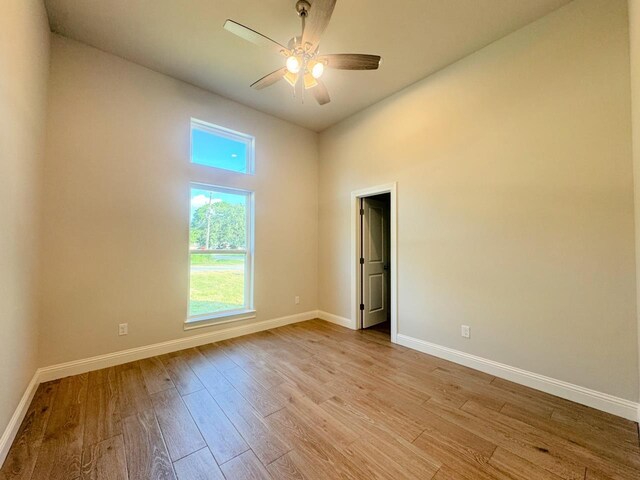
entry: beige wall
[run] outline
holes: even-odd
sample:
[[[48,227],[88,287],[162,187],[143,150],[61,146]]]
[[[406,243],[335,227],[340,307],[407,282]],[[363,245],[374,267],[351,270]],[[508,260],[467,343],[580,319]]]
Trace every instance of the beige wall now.
[[[635,205],[636,276],[636,279],[640,278],[640,0],[629,0],[629,19],[631,74],[632,110],[633,163],[634,167]],[[637,291],[637,298],[640,299],[640,282],[637,281],[636,287]],[[640,333],[640,308],[637,309],[638,327]],[[640,334],[638,338],[638,349],[640,355]]]
[[[207,332],[214,328],[183,332],[188,293],[188,244],[189,180],[194,180],[255,191],[256,213],[255,290],[256,322],[317,309],[317,134],[73,41],[53,35],[43,210],[43,248],[44,268],[42,293],[41,366]],[[189,121],[193,117],[256,136],[256,176],[225,174],[190,165]],[[118,337],[118,323],[129,322],[129,336]],[[294,295],[301,296],[301,305],[294,305]]]
[[[40,193],[40,171],[44,141],[44,127],[49,56],[49,31],[43,4],[38,0],[9,0],[3,2],[0,18],[0,116],[0,377],[0,433],[4,430],[37,367],[37,318],[35,281],[38,269],[37,240],[38,236],[37,209]]]
[[[400,333],[625,398],[638,401],[637,325],[635,307],[633,179],[630,140],[630,103],[627,5],[625,0],[578,0],[320,134],[320,254],[319,301],[321,310],[350,318],[350,191],[397,180],[399,231],[398,246],[399,318]],[[460,337],[460,324],[471,325],[471,340]]]

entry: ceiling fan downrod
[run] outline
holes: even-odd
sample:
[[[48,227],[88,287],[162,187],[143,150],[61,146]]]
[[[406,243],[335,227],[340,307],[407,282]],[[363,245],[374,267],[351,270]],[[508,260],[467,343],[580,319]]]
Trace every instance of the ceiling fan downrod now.
[[[309,11],[311,7],[310,3],[306,0],[297,0],[295,7],[297,15],[301,18],[301,33],[299,38],[301,42],[303,35],[304,37],[306,19],[309,14]],[[300,53],[300,55],[302,62],[301,71],[303,72],[298,78],[296,84],[303,84],[303,76],[307,66],[308,54],[303,49]],[[299,90],[300,94],[300,99],[304,104],[304,87],[297,89],[294,86],[294,99],[296,96],[296,90]],[[302,45],[298,45],[298,38],[294,37],[293,39],[294,51],[299,49]]]
[[[302,26],[301,37],[304,33],[305,27],[305,22],[308,15],[311,7],[310,3],[306,0],[297,0],[295,7],[296,11],[299,17],[301,17]]]

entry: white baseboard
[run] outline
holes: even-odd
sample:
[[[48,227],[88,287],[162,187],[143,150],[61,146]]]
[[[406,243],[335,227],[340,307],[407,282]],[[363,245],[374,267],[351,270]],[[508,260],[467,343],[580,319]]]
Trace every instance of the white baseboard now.
[[[355,329],[354,322],[350,319],[332,314],[327,312],[322,311],[318,311],[318,318],[350,329]]]
[[[441,358],[520,384],[624,418],[634,421],[640,421],[640,404],[635,402],[617,397],[556,379],[490,360],[401,334],[397,334],[398,344]]]
[[[288,316],[239,326],[232,326],[215,331],[154,344],[63,363],[38,369],[40,383],[66,377],[142,359],[177,351],[240,336],[245,335],[311,319],[318,318],[318,314],[316,310]]]
[[[5,430],[0,438],[0,467],[2,466],[23,420],[39,385],[38,372],[36,371],[33,376],[24,393]]]

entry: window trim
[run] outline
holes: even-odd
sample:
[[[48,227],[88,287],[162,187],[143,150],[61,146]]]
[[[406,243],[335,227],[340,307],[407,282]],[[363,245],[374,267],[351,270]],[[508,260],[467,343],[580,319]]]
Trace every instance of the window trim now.
[[[246,196],[246,226],[247,244],[246,249],[225,250],[221,249],[205,250],[192,250],[189,242],[188,255],[189,264],[188,277],[188,297],[186,317],[184,324],[185,330],[255,318],[256,314],[254,307],[254,252],[255,200],[253,191],[225,187],[199,182],[189,182],[189,213],[191,206],[191,190],[195,188],[226,194],[241,195]],[[196,315],[189,315],[189,311],[191,288],[191,254],[206,254],[245,254],[244,305],[240,308],[218,312],[213,312]],[[191,228],[189,222],[188,233]]]
[[[255,175],[255,139],[253,136],[239,132],[217,125],[193,118],[190,119],[190,164],[197,165],[206,168],[210,168],[234,174],[243,175]],[[240,172],[215,166],[198,163],[193,161],[193,129],[204,131],[220,137],[245,144],[247,148],[246,157],[246,172]]]

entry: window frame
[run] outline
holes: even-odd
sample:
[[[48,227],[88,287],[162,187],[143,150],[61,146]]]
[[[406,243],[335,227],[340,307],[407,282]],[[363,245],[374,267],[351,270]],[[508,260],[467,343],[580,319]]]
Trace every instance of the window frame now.
[[[244,175],[255,175],[255,139],[253,136],[239,132],[217,125],[194,118],[190,118],[190,163],[202,167],[215,169],[233,174]],[[213,165],[207,165],[202,163],[194,162],[193,157],[193,133],[194,129],[207,132],[214,135],[241,143],[246,145],[245,172],[241,172]]]
[[[188,298],[185,325],[185,330],[219,324],[255,318],[256,312],[254,308],[253,284],[254,276],[254,232],[255,218],[254,214],[255,208],[254,192],[248,190],[225,187],[199,182],[189,182],[189,219],[191,206],[191,193],[193,188],[225,194],[242,195],[246,197],[246,249],[226,249],[192,250],[190,242],[188,242]],[[191,289],[191,258],[193,254],[245,254],[244,277],[244,304],[241,308],[195,315],[190,315]],[[189,221],[188,230],[190,235],[191,225]]]

